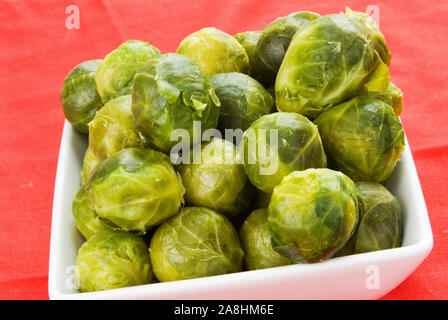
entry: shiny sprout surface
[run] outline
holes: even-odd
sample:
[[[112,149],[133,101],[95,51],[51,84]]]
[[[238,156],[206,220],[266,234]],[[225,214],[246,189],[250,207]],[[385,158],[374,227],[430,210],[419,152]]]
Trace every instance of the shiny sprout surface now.
[[[67,120],[81,133],[88,133],[88,124],[93,118],[98,110],[102,108],[103,105],[102,100],[98,92],[95,80],[96,73],[99,66],[102,62],[102,60],[89,60],[78,65],[68,74],[64,81],[60,98],[62,109]]]
[[[354,183],[350,178],[339,172],[328,169],[308,169],[303,171],[295,171],[285,177],[279,185],[275,187],[268,208],[268,218],[272,239],[272,245],[275,250],[295,262],[315,262],[324,260],[330,257],[346,243],[354,232],[358,219],[358,208],[357,197]]]
[[[156,231],[151,240],[150,246],[151,260],[154,272],[158,280],[163,282],[204,277],[241,271],[244,252],[241,248],[237,232],[227,218],[210,209],[199,207],[184,207],[178,214],[161,225]]]
[[[121,231],[103,231],[96,234],[83,244],[79,250],[76,260],[75,271],[75,275],[81,292],[89,292],[126,287],[150,283],[153,276],[152,274],[148,249],[142,238],[132,233]]]
[[[319,133],[317,127],[310,121],[306,118],[296,113],[277,112],[272,114],[266,115],[261,117],[253,123],[243,135],[243,139],[240,145],[240,152],[244,157],[244,163],[245,171],[252,184],[264,192],[272,192],[273,188],[280,183],[284,176],[296,170],[303,170],[309,168],[317,168],[326,167],[326,158]]]
[[[209,142],[202,145],[200,157],[200,163],[180,164],[177,169],[181,176],[183,184],[186,190],[185,196],[185,200],[188,205],[203,206],[213,209],[228,216],[233,216],[242,212],[249,207],[251,198],[253,193],[253,189],[245,174],[243,165],[242,165],[236,148],[233,143],[218,138],[214,138]]]
[[[84,186],[82,186],[78,191],[75,196],[72,203],[72,209],[74,221],[77,228],[83,236],[87,240],[95,234],[100,231],[107,230],[115,230],[120,229],[109,221],[100,218],[97,214],[93,206],[91,199]]]
[[[142,147],[144,142],[137,133],[131,109],[131,95],[126,95],[111,100],[99,111],[89,125],[89,146],[97,158],[101,160],[111,156],[122,149],[133,147]]]
[[[242,46],[245,50],[247,54],[249,60],[250,70],[250,76],[256,79],[258,79],[257,73],[255,69],[255,52],[257,44],[261,36],[262,31],[247,31],[241,33],[235,34],[234,37]]]
[[[221,104],[218,126],[222,133],[227,129],[237,129],[246,130],[255,120],[264,115],[271,113],[274,106],[274,100],[270,93],[257,81],[251,77],[241,73],[233,72],[231,73],[222,73],[214,75],[210,79]]]
[[[292,264],[292,261],[275,251],[272,247],[270,229],[269,231],[268,215],[266,207],[261,209],[258,209],[252,212],[244,222],[240,229],[240,234],[241,244],[245,254],[244,261],[248,270],[262,269],[275,267]]]
[[[130,94],[132,89],[132,81],[135,74],[146,62],[148,60],[160,54],[160,51],[156,48],[148,43],[136,40],[130,40],[123,43],[116,49],[109,53],[104,59],[98,69],[96,76],[96,82],[99,93],[101,95],[103,103],[107,103],[108,101],[117,97]]]
[[[211,26],[210,28],[204,28],[186,37],[180,44],[177,50],[177,53],[187,56],[196,62],[206,77],[210,77],[215,74],[219,73],[236,72],[249,73],[249,59],[247,54],[242,45],[232,36]]]
[[[343,255],[375,251],[389,249],[399,247],[402,241],[403,227],[403,220],[401,208],[397,199],[383,186],[377,183],[369,182],[357,182],[356,188],[359,201],[360,215],[358,224],[354,234],[338,255]]]
[[[154,148],[164,152],[169,152],[172,147],[177,144],[176,136],[172,140],[172,135],[178,129],[185,130],[189,137],[191,137],[190,143],[193,144],[193,121],[199,121],[201,126],[201,133],[209,128],[216,128],[218,121],[220,103],[210,82],[199,69],[198,65],[192,60],[185,56],[174,53],[170,53],[151,59],[135,76],[132,97],[132,110],[138,130]]]
[[[84,155],[82,167],[81,172],[81,184],[84,185],[87,181],[90,174],[94,168],[100,161],[93,151],[91,147],[89,146],[86,150]]]
[[[296,112],[311,118],[317,117],[323,110],[327,106],[335,105],[353,97],[357,94],[366,80],[378,65],[378,55],[371,41],[369,32],[363,24],[348,16],[336,14],[324,16],[312,21],[299,30],[294,36],[287,51],[278,73],[275,86],[277,108],[282,111]]]
[[[124,230],[128,231],[132,230],[143,232],[177,213],[183,201],[184,189],[180,178],[172,166],[168,157],[163,153],[149,149],[135,148],[129,148],[121,151],[101,162],[95,169],[86,184],[86,188],[92,200],[94,208],[99,217],[110,221]]]
[[[311,21],[317,19],[320,15],[313,12],[301,11],[292,13],[284,17],[277,18],[277,19],[265,27],[257,43],[254,54],[253,63],[255,71],[261,82],[267,86],[270,86],[274,85],[276,76],[291,41],[295,33],[302,27]]]
[[[326,111],[316,120],[326,152],[335,164],[337,168],[354,179],[378,182],[384,181],[391,174],[405,146],[403,127],[399,119],[395,114],[391,106],[379,100],[367,97],[359,96]]]

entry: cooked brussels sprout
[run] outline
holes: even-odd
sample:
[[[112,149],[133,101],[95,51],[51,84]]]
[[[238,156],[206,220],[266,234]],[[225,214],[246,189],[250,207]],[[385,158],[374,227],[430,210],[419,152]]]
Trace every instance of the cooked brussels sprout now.
[[[130,94],[132,87],[132,80],[135,74],[146,62],[148,60],[160,54],[159,50],[153,46],[145,42],[136,40],[130,40],[123,43],[116,49],[109,53],[99,67],[96,76],[96,83],[103,102],[105,103],[114,98],[121,96]]]
[[[91,147],[89,146],[86,150],[83,161],[83,163],[81,171],[81,184],[84,185],[87,181],[90,174],[94,168],[99,162],[100,161],[93,151]]]
[[[327,110],[316,120],[326,152],[339,169],[353,179],[379,182],[383,181],[390,175],[399,159],[405,143],[402,124],[390,105],[376,99],[360,96]]]
[[[204,74],[208,78],[217,73],[240,72],[249,74],[249,61],[248,56],[243,47],[235,38],[228,34],[215,28],[204,28],[186,37],[180,44],[176,52],[192,59],[198,64],[200,69]]]
[[[394,113],[398,116],[400,115],[403,109],[403,95],[401,90],[390,81],[386,89],[386,90],[378,92],[374,91],[370,91],[367,89],[361,90],[361,94],[373,98],[380,100],[392,106]]]
[[[276,251],[295,262],[315,262],[324,260],[330,257],[345,244],[354,232],[358,219],[358,207],[355,186],[351,179],[339,172],[328,169],[308,169],[303,171],[295,171],[285,177],[279,185],[275,187],[271,199],[268,209],[268,218],[272,239],[272,246]]]
[[[105,104],[103,108],[99,111],[89,125],[89,145],[98,159],[104,159],[123,149],[133,147],[141,147],[145,144],[138,134],[136,130],[131,108],[131,95],[125,95],[114,99]]]
[[[139,285],[150,283],[153,277],[151,269],[150,260],[147,247],[143,240],[138,236],[134,234],[122,231],[101,231],[93,236],[80,247],[76,261],[74,273],[79,285],[81,292],[90,292]]]
[[[313,12],[301,11],[292,13],[284,17],[280,17],[265,27],[257,44],[254,56],[254,64],[256,72],[259,76],[262,83],[268,86],[274,85],[276,76],[292,38],[297,31],[311,21],[317,19],[320,15]]]
[[[201,207],[185,207],[175,216],[163,223],[155,232],[150,242],[150,257],[154,273],[158,280],[162,282],[196,278],[229,273],[241,271],[242,261],[244,253],[240,246],[238,235],[231,223],[227,218],[209,209]]]
[[[401,245],[403,224],[402,223],[402,213],[401,208],[396,198],[384,187],[378,183],[368,182],[358,182],[356,185],[359,207],[359,221],[354,234],[346,245],[338,253],[338,255],[344,255],[382,250],[399,247]]]
[[[95,78],[98,67],[101,64],[102,60],[91,60],[82,63],[75,67],[67,76],[64,81],[60,98],[62,109],[67,120],[81,133],[88,133],[88,123],[92,120],[96,113],[103,105],[102,101],[96,86]]]
[[[335,105],[353,97],[358,93],[366,80],[379,64],[379,59],[366,28],[357,20],[344,15],[336,14],[321,17],[305,25],[296,33],[291,42],[277,76],[275,86],[277,108],[281,111],[297,112],[310,118],[316,118],[326,106]]]
[[[255,69],[254,61],[254,57],[257,43],[261,36],[262,32],[263,31],[247,31],[245,32],[239,33],[235,35],[234,36],[234,37],[242,46],[245,50],[248,56],[250,69],[250,76],[254,78],[256,80],[258,76]]]
[[[269,268],[291,264],[292,261],[281,255],[272,248],[271,241],[271,235],[269,229],[267,208],[262,208],[252,212],[243,224],[240,230],[240,234],[241,244],[245,254],[244,258],[245,264],[248,270],[252,270]]]
[[[270,113],[274,105],[274,101],[271,95],[259,82],[247,75],[240,73],[233,72],[231,73],[222,73],[214,75],[210,79],[221,104],[218,127],[224,135],[226,129],[237,129],[246,130],[252,122],[262,116]]]
[[[158,224],[178,212],[183,201],[184,189],[180,178],[173,168],[168,157],[163,153],[149,149],[135,148],[129,148],[118,152],[98,164],[86,184],[86,188],[93,202],[93,206],[99,217],[110,221],[125,231],[133,230],[143,232],[149,228]]]
[[[220,103],[209,80],[203,75],[194,61],[180,54],[170,53],[150,60],[134,77],[134,85],[132,97],[132,110],[139,132],[146,137],[153,147],[168,153],[172,147],[179,141],[169,138],[175,129],[186,129],[192,138],[193,134],[193,121],[200,121],[202,132],[209,128],[216,128],[218,121]]]
[[[210,142],[202,145],[200,159],[200,163],[182,164],[178,166],[178,172],[180,173],[185,190],[185,200],[187,204],[197,206],[202,206],[210,208],[228,216],[233,216],[242,212],[249,207],[253,189],[245,174],[243,166],[239,160],[237,150],[233,143],[219,138],[213,138]]]
[[[317,127],[305,117],[295,113],[279,112],[267,115],[261,117],[252,124],[244,134],[239,148],[241,155],[244,155],[244,165],[245,171],[252,184],[260,190],[270,193],[276,185],[280,183],[283,177],[295,170],[303,170],[309,168],[320,168],[326,166],[326,157]]]
[[[95,234],[100,231],[105,230],[115,230],[120,229],[109,221],[99,218],[94,209],[90,197],[83,185],[78,191],[75,196],[72,203],[72,211],[75,224],[77,228],[84,237],[87,240]]]
[[[391,54],[386,43],[383,35],[380,31],[372,18],[368,14],[361,12],[353,11],[347,7],[345,15],[356,20],[362,24],[367,30],[375,49],[379,55],[381,59],[386,65],[390,65],[391,59]]]

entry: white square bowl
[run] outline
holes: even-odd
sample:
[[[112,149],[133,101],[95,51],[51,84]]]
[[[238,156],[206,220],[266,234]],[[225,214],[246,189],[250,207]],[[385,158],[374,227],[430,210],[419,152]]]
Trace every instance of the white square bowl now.
[[[387,187],[398,199],[402,207],[404,216],[404,234],[402,247],[393,249],[335,258],[314,264],[298,264],[262,270],[252,271],[188,280],[144,285],[98,292],[81,293],[75,288],[73,273],[74,265],[78,249],[84,240],[76,228],[73,219],[71,207],[73,197],[80,185],[80,173],[84,152],[87,147],[87,139],[75,131],[66,120],[64,127],[60,149],[55,186],[52,225],[49,270],[49,299],[373,299],[380,298],[397,286],[416,269],[432,249],[433,237],[423,196],[410,150],[407,145],[395,170],[386,183]]]

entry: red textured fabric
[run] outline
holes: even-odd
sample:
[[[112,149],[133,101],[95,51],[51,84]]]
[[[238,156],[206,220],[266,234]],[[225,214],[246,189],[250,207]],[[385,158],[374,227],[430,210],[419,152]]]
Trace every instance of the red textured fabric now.
[[[188,34],[206,26],[214,26],[230,34],[248,30],[259,30],[276,18],[298,10],[311,10],[323,14],[336,13],[344,10],[345,4],[355,10],[364,11],[367,5],[376,4],[380,10],[380,25],[393,55],[391,70],[392,79],[404,92],[405,102],[402,120],[414,157],[426,200],[434,235],[434,249],[425,262],[397,288],[383,299],[446,299],[448,295],[448,222],[447,195],[444,183],[448,181],[448,93],[446,84],[448,77],[448,2],[444,0],[422,1],[397,0],[391,1],[310,1],[288,0],[195,1],[173,0],[139,1],[53,1],[0,1],[0,10],[0,168],[0,299],[47,299],[48,266],[53,192],[58,152],[64,119],[59,104],[61,85],[67,73],[77,64],[88,59],[101,58],[125,40],[136,39],[148,41],[164,52],[175,51],[179,42]],[[80,30],[67,30],[65,22],[67,17],[66,8],[71,3],[80,8]]]

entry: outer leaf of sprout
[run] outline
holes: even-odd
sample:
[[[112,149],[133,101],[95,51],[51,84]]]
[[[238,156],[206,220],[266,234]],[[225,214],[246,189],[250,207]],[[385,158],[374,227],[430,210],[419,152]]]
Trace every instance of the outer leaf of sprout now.
[[[204,277],[241,271],[242,262],[244,253],[240,246],[238,235],[230,221],[225,217],[209,209],[201,207],[184,207],[179,214],[168,220],[158,228],[151,239],[150,248],[150,255],[154,273],[159,281],[163,282]]]

